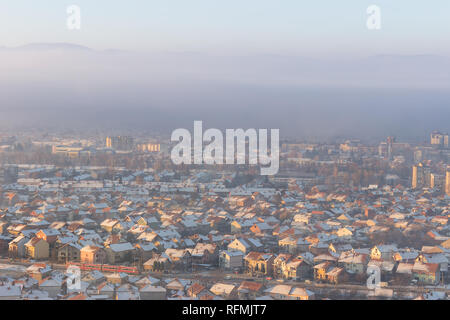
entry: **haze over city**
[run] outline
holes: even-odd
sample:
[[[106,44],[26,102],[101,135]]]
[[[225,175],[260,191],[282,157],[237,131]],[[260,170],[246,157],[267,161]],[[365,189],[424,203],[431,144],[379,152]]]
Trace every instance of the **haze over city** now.
[[[384,0],[309,1],[293,0],[83,0],[0,1],[0,300],[158,300],[154,307],[146,303],[142,312],[133,306],[129,317],[152,317],[155,310],[170,318],[205,316],[210,318],[303,315],[308,305],[323,319],[324,308],[298,300],[450,300],[450,145],[450,1]],[[18,308],[15,313],[24,318],[30,309],[33,317],[54,314],[63,318],[71,308],[55,313],[53,308]],[[338,309],[361,317],[354,307]],[[115,311],[112,303],[106,308],[97,308],[105,318],[105,310]],[[397,309],[405,316],[410,307]],[[292,300],[282,305],[273,300]]]
[[[90,128],[118,127],[138,129],[153,129],[168,133],[176,127],[186,127],[199,118],[212,127],[280,127],[283,136],[319,137],[324,139],[342,136],[355,137],[363,131],[366,136],[379,138],[387,133],[406,138],[419,137],[436,128],[449,132],[450,49],[447,41],[450,31],[445,13],[449,6],[447,1],[436,1],[433,7],[427,7],[420,1],[380,1],[383,23],[380,30],[368,30],[366,26],[368,1],[347,1],[343,3],[309,3],[301,1],[246,1],[245,5],[232,1],[201,1],[189,2],[135,1],[125,4],[108,1],[78,1],[82,10],[81,30],[67,30],[65,9],[71,3],[43,1],[31,11],[27,1],[16,1],[0,6],[0,33],[3,46],[0,50],[0,106],[1,122],[3,127]]]

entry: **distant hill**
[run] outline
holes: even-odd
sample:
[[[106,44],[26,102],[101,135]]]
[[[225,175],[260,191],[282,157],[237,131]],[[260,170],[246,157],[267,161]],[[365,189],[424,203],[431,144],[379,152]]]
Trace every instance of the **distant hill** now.
[[[53,50],[76,51],[93,51],[92,49],[85,46],[75,44],[67,43],[30,43],[32,44],[27,44],[19,47],[11,48],[12,50],[31,51],[47,51]]]

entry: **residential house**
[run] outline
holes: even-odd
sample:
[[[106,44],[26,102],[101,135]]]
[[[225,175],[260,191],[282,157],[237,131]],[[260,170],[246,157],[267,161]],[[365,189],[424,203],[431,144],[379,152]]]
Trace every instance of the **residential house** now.
[[[347,275],[344,268],[334,267],[332,267],[332,268],[328,270],[326,274],[326,278],[328,282],[334,284],[338,284],[343,282],[346,281],[347,277]]]
[[[52,270],[49,266],[44,263],[36,263],[27,268],[27,274],[34,279],[38,281],[42,281],[41,280],[50,276]]]
[[[104,281],[96,287],[97,294],[100,295],[105,295],[109,298],[114,298],[115,292],[115,288],[114,284],[110,283],[109,283],[106,281]]]
[[[184,292],[186,287],[189,285],[190,285],[190,281],[182,279],[174,278],[176,279],[171,279],[167,281],[166,288],[167,290],[171,290],[176,292],[180,291]]]
[[[298,246],[298,242],[299,238],[298,237],[288,236],[279,240],[278,243],[279,247],[283,250],[281,251],[292,253],[292,254],[297,252]]]
[[[28,241],[24,246],[25,246],[25,254],[26,256],[36,260],[43,259],[48,259],[49,257],[49,245],[46,241],[42,239],[37,237],[34,237]]]
[[[57,261],[60,263],[66,263],[70,261],[79,261],[80,259],[80,251],[82,248],[79,244],[75,243],[69,243],[71,242],[63,244],[56,249],[57,251]]]
[[[271,232],[273,229],[273,227],[268,224],[264,222],[260,222],[262,223],[257,223],[250,227],[250,231],[257,235],[259,235]]]
[[[368,261],[368,255],[351,251],[347,251],[349,252],[342,252],[338,260],[338,265],[343,266],[346,271],[347,272],[351,274],[364,274],[365,272]]]
[[[179,249],[169,248],[164,251],[165,255],[169,257],[171,262],[171,266],[176,269],[179,270],[189,270],[192,266],[192,258],[190,253],[188,249]]]
[[[329,269],[332,268],[333,264],[329,261],[325,261],[316,265],[313,267],[314,271],[314,279],[319,280],[317,281],[322,281],[326,280],[326,275]]]
[[[23,235],[21,235],[9,242],[8,252],[9,250],[9,257],[14,258],[20,258],[25,257],[26,253],[25,244],[31,239],[29,239]]]
[[[312,300],[315,296],[313,292],[304,288],[294,287],[290,285],[278,284],[280,285],[275,285],[264,291],[271,297],[278,300]]]
[[[292,285],[283,285],[279,284],[271,287],[265,290],[264,292],[273,298],[277,300],[290,300],[290,293],[292,289]]]
[[[448,272],[448,259],[445,254],[441,253],[433,254],[421,253],[416,259],[416,261],[424,263],[434,263],[439,264],[439,268],[441,272],[446,273]]]
[[[257,275],[273,275],[273,262],[275,258],[273,254],[257,252],[251,252],[246,255],[244,259],[245,263],[245,270],[249,273]]]
[[[9,244],[12,240],[13,238],[9,236],[5,236],[0,234],[0,254],[2,255],[6,254],[9,250]]]
[[[111,233],[114,227],[118,222],[119,224],[119,220],[115,219],[105,219],[100,225],[100,227],[107,231],[107,232]]]
[[[219,249],[217,245],[216,244],[202,243],[197,243],[191,254],[192,258],[192,262],[198,264],[207,264],[218,265],[219,261]]]
[[[415,261],[412,271],[413,275],[413,278],[418,280],[419,284],[420,283],[431,285],[435,285],[439,283],[440,281],[440,269],[439,264],[425,263]]]
[[[220,283],[215,283],[210,289],[209,291],[214,294],[218,296],[220,296],[227,299],[233,299],[237,298],[237,288],[236,286],[232,284]]]
[[[164,287],[158,286],[154,286],[149,284],[139,290],[140,300],[166,300],[167,292],[167,291]]]
[[[410,285],[411,281],[413,278],[413,271],[414,263],[399,262],[395,272],[394,279],[394,280],[396,284],[405,285]]]
[[[243,281],[240,285],[237,290],[238,292],[238,296],[240,300],[253,300],[255,299],[262,294],[263,290],[263,284],[258,282],[250,281]]]
[[[295,288],[292,288],[289,294],[289,296],[291,300],[314,300],[315,298],[315,293],[307,289],[298,287],[293,287]]]
[[[239,251],[245,254],[250,250],[251,250],[251,246],[245,239],[241,238],[238,238],[234,240],[228,245],[228,249],[230,250]]]
[[[243,267],[243,259],[244,255],[245,254],[240,251],[225,250],[220,252],[219,262],[221,267],[227,270],[230,270],[239,269]]]
[[[39,289],[44,291],[47,292],[49,297],[52,298],[56,298],[59,293],[60,295],[61,291],[62,283],[63,282],[58,279],[52,277],[48,277],[44,279],[42,279],[39,283]]]
[[[290,260],[282,265],[282,274],[285,279],[290,279],[299,280],[309,278],[310,274],[312,274],[312,270],[311,266],[308,261],[298,257]]]
[[[80,262],[84,263],[93,264],[102,264],[106,262],[106,255],[105,251],[101,248],[93,245],[87,245],[80,249]]]
[[[157,247],[153,244],[151,243],[147,243],[143,244],[139,243],[135,245],[136,250],[136,254],[139,259],[139,261],[146,261],[152,257],[153,253],[157,251]]]
[[[394,255],[398,250],[396,245],[377,245],[379,246],[374,246],[371,250],[370,254],[370,258],[373,260],[393,260]]]
[[[194,282],[186,291],[188,296],[194,298],[199,298],[203,295],[209,293],[209,292],[206,287],[197,282]]]
[[[393,257],[394,261],[398,262],[407,263],[414,263],[419,254],[419,252],[414,250],[399,250],[399,251],[395,253]]]
[[[123,242],[125,243],[121,243],[111,244],[105,248],[106,253],[107,261],[112,264],[115,264],[126,261],[132,261],[133,254],[135,250],[135,249],[132,244],[128,242]]]
[[[314,278],[319,281],[324,281],[335,284],[341,283],[347,279],[347,275],[344,268],[336,267],[332,262],[326,261],[314,266]]]
[[[109,283],[114,284],[119,284],[119,285],[127,283],[129,278],[129,275],[125,273],[121,273],[115,272],[116,273],[106,274],[106,278]]]
[[[276,278],[283,278],[283,271],[287,262],[292,258],[292,255],[287,253],[280,253],[274,258],[273,267],[273,276]]]

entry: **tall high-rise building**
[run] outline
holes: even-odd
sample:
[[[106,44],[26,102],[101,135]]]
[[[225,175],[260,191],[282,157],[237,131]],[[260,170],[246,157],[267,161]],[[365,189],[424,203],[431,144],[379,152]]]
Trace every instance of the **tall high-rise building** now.
[[[418,165],[414,165],[412,168],[412,174],[411,187],[414,189],[418,187],[418,180],[420,164]]]
[[[392,156],[393,150],[393,145],[395,141],[395,138],[390,136],[385,139],[387,140],[381,142],[378,147],[378,154],[388,160],[392,160],[393,154]]]
[[[412,169],[412,178],[411,185],[413,189],[428,187],[430,186],[431,171],[430,168],[425,166],[421,163],[418,164],[413,166]]]
[[[422,150],[418,149],[419,150],[415,150],[413,155],[414,157],[414,163],[418,163],[422,161],[423,157],[423,153]]]
[[[445,185],[445,192],[447,196],[450,196],[450,168],[447,168],[446,174]]]
[[[437,174],[435,173],[431,173],[430,176],[430,188],[436,188],[442,191],[444,191],[445,187],[445,176],[443,175]]]
[[[106,147],[108,148],[112,148],[112,149],[125,151],[133,149],[133,145],[134,141],[132,137],[128,136],[116,136],[114,137],[107,137],[106,140]]]
[[[449,144],[448,143],[448,135],[446,132],[445,134],[437,131],[434,131],[431,133],[430,140],[431,145],[433,145],[441,147],[448,148]]]
[[[395,142],[395,138],[390,136],[388,137],[387,138],[387,158],[388,160],[392,160],[393,144]]]

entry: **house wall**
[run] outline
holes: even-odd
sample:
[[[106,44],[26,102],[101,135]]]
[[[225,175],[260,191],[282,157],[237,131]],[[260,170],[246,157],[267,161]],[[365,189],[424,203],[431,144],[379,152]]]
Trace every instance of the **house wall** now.
[[[65,246],[65,247],[58,250],[58,262],[64,263],[67,261],[78,261],[80,258],[80,252],[76,248],[69,246]]]
[[[48,293],[49,297],[54,298],[56,298],[59,293],[60,293],[61,289],[61,287],[59,286],[47,286],[49,287],[43,286],[45,287],[40,287],[40,289]]]
[[[49,245],[46,241],[42,240],[41,240],[33,246],[28,246],[26,250],[27,251],[27,255],[34,259],[45,259],[49,257]]]
[[[426,284],[437,284],[439,281],[440,280],[439,273],[434,274],[418,273],[414,273],[414,278],[415,278],[420,282]]]
[[[166,293],[164,292],[140,292],[140,296],[141,300],[166,300]]]

